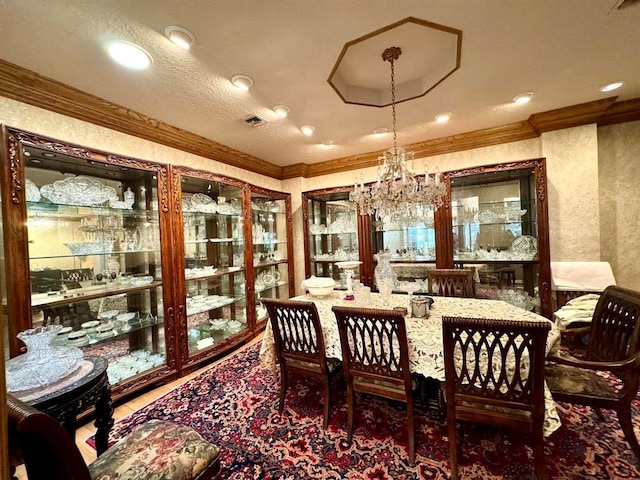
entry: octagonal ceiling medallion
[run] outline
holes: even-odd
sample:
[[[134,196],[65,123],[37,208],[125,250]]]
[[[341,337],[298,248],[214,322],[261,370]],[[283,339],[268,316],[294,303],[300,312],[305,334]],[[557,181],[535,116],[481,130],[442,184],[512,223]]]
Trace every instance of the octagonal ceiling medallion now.
[[[462,31],[413,17],[409,17],[346,43],[341,52],[327,81],[345,103],[381,107],[391,105],[391,87],[389,63],[382,59],[382,52],[389,47],[396,46],[401,48],[402,54],[395,66],[396,103],[423,96],[434,88],[460,67]]]

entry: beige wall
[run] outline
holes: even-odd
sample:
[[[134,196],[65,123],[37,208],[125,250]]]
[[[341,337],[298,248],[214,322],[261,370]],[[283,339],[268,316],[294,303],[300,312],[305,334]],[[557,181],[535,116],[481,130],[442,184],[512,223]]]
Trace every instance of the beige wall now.
[[[619,284],[640,289],[639,279],[640,259],[627,253],[638,249],[634,243],[638,236],[638,223],[632,215],[638,197],[633,190],[639,179],[637,171],[640,127],[638,122],[602,128],[599,148],[599,134],[595,124],[546,133],[539,138],[414,160],[414,170],[419,171],[439,169],[443,171],[530,158],[547,157],[551,255],[552,260],[610,260]],[[166,163],[185,165],[234,177],[271,189],[292,193],[296,287],[300,292],[299,283],[304,277],[304,261],[301,204],[301,192],[333,186],[349,185],[362,175],[365,182],[375,180],[376,167],[356,172],[345,172],[318,177],[280,181],[124,134],[0,97],[0,123],[59,139],[119,154]],[[597,168],[605,162],[615,164],[615,168]],[[624,188],[630,195],[618,195]]]
[[[625,287],[640,291],[640,137],[640,121],[599,128],[598,130],[599,184],[600,226],[601,254],[602,260],[607,261],[611,264],[618,284]]]
[[[598,196],[598,162],[597,129],[595,124],[578,127],[545,133],[541,136],[542,146],[542,154],[547,160],[550,248],[551,261],[600,261],[599,201]]]

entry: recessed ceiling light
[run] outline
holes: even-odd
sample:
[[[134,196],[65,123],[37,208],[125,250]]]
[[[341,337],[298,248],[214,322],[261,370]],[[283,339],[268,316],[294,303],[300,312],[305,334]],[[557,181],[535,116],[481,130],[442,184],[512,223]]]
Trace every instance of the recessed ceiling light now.
[[[56,157],[56,154],[52,152],[43,152],[42,155],[46,157],[52,158]]]
[[[529,103],[531,99],[533,96],[533,92],[528,92],[520,94],[513,98],[513,102],[517,104],[524,104]]]
[[[330,139],[325,139],[327,140],[324,140],[320,143],[324,146],[330,146],[334,145],[335,142],[334,141]]]
[[[289,107],[283,105],[280,105],[273,107],[273,111],[280,117],[283,118],[287,117],[288,114],[290,110]]]
[[[621,88],[624,84],[625,83],[621,81],[617,81],[617,82],[610,83],[601,87],[600,90],[602,92],[608,92]]]
[[[107,47],[107,50],[112,59],[121,65],[127,68],[137,70],[142,70],[148,68],[152,61],[152,57],[143,49],[131,43],[122,41],[111,42]]]
[[[30,163],[37,164],[41,164],[44,162],[40,159],[36,158],[32,158],[31,160],[30,158]]]
[[[452,114],[449,112],[444,112],[435,116],[435,118],[436,122],[441,123],[445,123],[449,121],[451,117]]]
[[[252,78],[246,75],[240,74],[236,74],[231,79],[231,83],[238,88],[247,91],[253,86],[254,82]]]
[[[374,128],[373,133],[376,135],[381,135],[387,132],[388,130],[388,129],[384,127],[380,127],[375,129]]]
[[[173,43],[182,48],[188,51],[195,42],[195,36],[188,30],[182,27],[173,25],[166,27],[164,34]]]
[[[301,130],[304,135],[309,136],[313,135],[315,128],[312,126],[306,125],[301,127]]]

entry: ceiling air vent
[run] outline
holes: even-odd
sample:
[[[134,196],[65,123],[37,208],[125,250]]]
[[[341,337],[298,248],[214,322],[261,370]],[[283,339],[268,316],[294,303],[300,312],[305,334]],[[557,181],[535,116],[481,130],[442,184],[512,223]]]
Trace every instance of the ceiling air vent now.
[[[267,121],[261,118],[256,115],[251,115],[246,117],[242,120],[248,125],[254,127],[256,127],[267,123]]]

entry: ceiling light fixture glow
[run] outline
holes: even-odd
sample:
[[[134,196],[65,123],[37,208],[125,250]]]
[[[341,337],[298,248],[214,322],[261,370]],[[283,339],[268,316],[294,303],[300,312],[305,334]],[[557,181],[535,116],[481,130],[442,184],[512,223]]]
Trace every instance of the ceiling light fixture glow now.
[[[438,123],[445,123],[449,121],[451,117],[452,114],[449,112],[444,112],[435,116],[435,121]]]
[[[388,129],[384,127],[380,127],[375,129],[374,128],[373,133],[376,135],[381,135],[385,133],[387,133]]]
[[[315,128],[312,126],[306,125],[301,127],[301,130],[304,135],[309,136],[313,135]]]
[[[128,42],[122,41],[111,42],[107,47],[107,50],[112,59],[126,68],[137,70],[143,70],[149,67],[152,62],[152,57],[145,50],[138,46]]]
[[[183,27],[172,25],[165,28],[165,36],[173,43],[183,49],[189,50],[191,46],[195,43],[195,36],[188,30]]]
[[[605,93],[608,92],[621,88],[624,84],[624,82],[620,81],[616,81],[618,82],[613,82],[603,86],[600,89],[600,91]]]
[[[247,91],[255,84],[252,78],[246,75],[240,74],[236,74],[231,79],[231,83],[238,88],[242,90]]]
[[[325,139],[327,140],[324,140],[320,143],[324,146],[333,146],[335,142],[334,141],[330,139]]]
[[[533,96],[533,92],[526,92],[521,94],[520,94],[513,98],[513,102],[517,104],[524,104],[529,103]]]
[[[289,107],[283,105],[279,105],[274,107],[273,106],[273,110],[279,117],[283,118],[286,118],[290,110]]]

